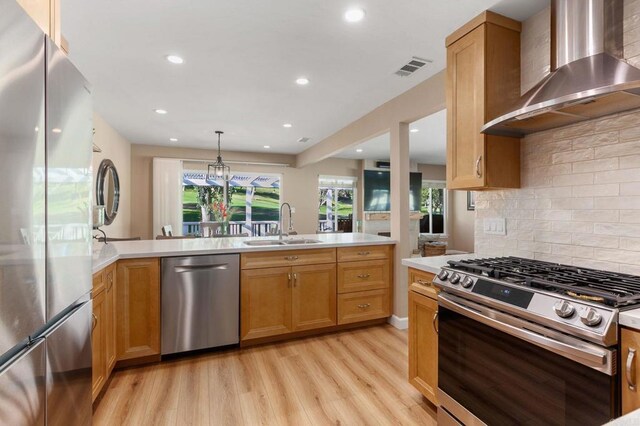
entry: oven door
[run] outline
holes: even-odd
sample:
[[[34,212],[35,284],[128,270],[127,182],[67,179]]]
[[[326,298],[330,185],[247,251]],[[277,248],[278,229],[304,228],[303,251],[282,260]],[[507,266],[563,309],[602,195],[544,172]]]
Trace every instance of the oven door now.
[[[513,425],[601,425],[618,415],[616,349],[605,348],[559,333],[470,301],[442,292],[439,296],[438,383],[438,397],[440,405],[464,424]]]

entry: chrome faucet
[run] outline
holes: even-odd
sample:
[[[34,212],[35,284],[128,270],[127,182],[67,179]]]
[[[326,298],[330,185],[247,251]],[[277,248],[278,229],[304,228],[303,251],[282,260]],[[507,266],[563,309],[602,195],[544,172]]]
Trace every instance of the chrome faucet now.
[[[279,227],[279,238],[281,241],[283,237],[283,231],[282,233],[283,227],[283,208],[285,205],[288,207],[289,213],[289,226],[288,231],[290,231],[293,229],[292,214],[291,207],[289,203],[286,202],[281,204],[280,208]],[[288,235],[289,234],[284,234],[284,235]]]

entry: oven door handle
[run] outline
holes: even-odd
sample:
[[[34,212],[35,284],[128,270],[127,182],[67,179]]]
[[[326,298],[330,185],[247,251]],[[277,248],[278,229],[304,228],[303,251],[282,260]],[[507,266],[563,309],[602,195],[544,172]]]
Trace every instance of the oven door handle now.
[[[546,336],[496,319],[456,302],[447,294],[439,293],[439,302],[440,305],[464,316],[477,321],[497,330],[501,331],[518,338],[549,350],[552,352],[587,366],[600,370],[607,365],[608,358],[610,352],[593,347],[580,347],[564,342]],[[491,310],[483,307],[489,314],[491,314]],[[587,346],[586,342],[583,346]]]

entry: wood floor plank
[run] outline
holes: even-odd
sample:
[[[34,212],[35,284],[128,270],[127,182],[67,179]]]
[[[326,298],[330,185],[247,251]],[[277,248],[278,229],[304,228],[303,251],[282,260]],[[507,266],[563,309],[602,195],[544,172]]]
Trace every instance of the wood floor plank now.
[[[239,425],[436,425],[435,409],[407,382],[407,332],[385,325],[248,348],[219,351],[190,355],[153,365],[116,371],[106,392],[94,411],[94,425],[200,425],[204,426]]]

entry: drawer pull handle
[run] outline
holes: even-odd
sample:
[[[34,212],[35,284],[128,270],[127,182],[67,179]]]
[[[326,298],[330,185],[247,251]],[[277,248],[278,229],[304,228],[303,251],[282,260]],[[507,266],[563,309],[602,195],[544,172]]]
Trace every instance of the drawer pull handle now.
[[[417,279],[417,284],[420,284],[426,286],[432,286],[432,282],[430,281],[423,280],[421,279]]]
[[[288,273],[288,287],[291,288],[292,278],[292,274],[290,273]]]
[[[364,279],[371,277],[370,276],[370,274],[361,274],[356,276],[359,278]]]
[[[368,251],[362,251],[358,252],[358,255],[362,256],[366,256],[370,254],[370,252]]]
[[[98,319],[95,314],[92,313],[92,331],[94,330],[97,325]]]
[[[633,366],[633,362],[635,357],[636,351],[635,349],[631,348],[629,350],[627,359],[626,364],[626,368],[625,372],[627,384],[630,390],[634,391],[636,387],[636,383],[633,382],[633,380],[631,370]]]
[[[437,325],[438,313],[437,311],[434,315],[432,323],[433,325],[434,331],[435,329],[436,334],[440,334],[439,333]]]
[[[477,178],[481,178],[482,177],[482,173],[480,168],[482,157],[482,155],[481,155],[477,158],[475,166],[476,176]]]
[[[364,304],[360,304],[356,306],[361,309],[365,309],[371,306],[371,304],[370,303],[366,303]]]
[[[285,260],[293,261],[298,259],[298,256],[285,256]]]
[[[293,286],[295,287],[297,286],[297,282],[298,276],[297,278],[297,273],[294,273],[293,276]]]

